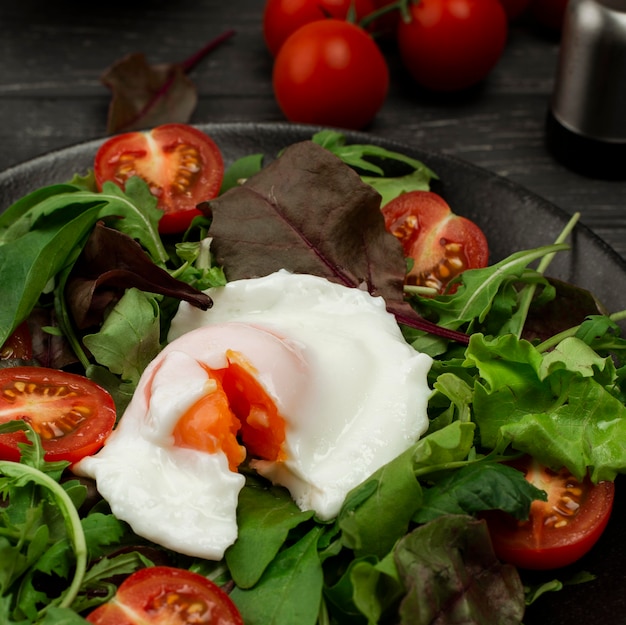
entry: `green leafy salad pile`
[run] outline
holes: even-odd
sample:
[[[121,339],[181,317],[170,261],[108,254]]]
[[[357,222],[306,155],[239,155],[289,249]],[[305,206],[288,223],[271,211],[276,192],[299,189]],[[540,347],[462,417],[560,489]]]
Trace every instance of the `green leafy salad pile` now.
[[[0,461],[0,622],[6,625],[77,625],[85,622],[81,615],[110,598],[123,578],[143,566],[166,563],[203,573],[227,589],[248,625],[487,623],[493,625],[522,623],[527,602],[560,583],[529,589],[515,568],[496,560],[481,512],[499,508],[519,519],[527,518],[531,502],[546,496],[504,461],[526,452],[548,467],[566,467],[579,479],[588,474],[593,481],[612,480],[626,469],[626,415],[623,358],[626,348],[615,316],[602,315],[588,294],[544,277],[553,254],[567,252],[568,225],[560,240],[535,249],[519,251],[487,268],[465,271],[454,294],[436,295],[402,287],[406,264],[395,238],[384,231],[379,204],[403,191],[428,188],[435,174],[420,162],[375,146],[348,145],[339,133],[324,132],[288,148],[266,167],[261,154],[246,156],[229,167],[219,199],[208,201],[185,235],[175,239],[159,237],[156,202],[141,179],[131,179],[124,192],[110,182],[97,193],[91,175],[34,191],[0,214],[0,263],[4,283],[0,318],[0,346],[23,319],[31,319],[37,364],[80,371],[111,391],[121,416],[145,367],[161,348],[180,299],[201,307],[211,306],[203,289],[282,268],[321,275],[383,296],[411,345],[435,358],[430,374],[429,430],[419,441],[351,492],[336,520],[322,523],[296,507],[286,490],[271,485],[243,466],[247,479],[238,507],[239,538],[218,563],[172,553],[140,538],[113,516],[88,481],[75,479],[64,463],[45,462],[38,436],[21,421],[0,425],[0,433],[25,428],[30,443],[22,445],[22,462]],[[553,333],[553,304],[567,297],[580,312],[580,323]],[[388,163],[403,165],[401,175],[387,175]],[[267,226],[261,233],[252,228],[260,217]],[[278,219],[267,196],[282,213]],[[330,217],[329,206],[343,206]]]

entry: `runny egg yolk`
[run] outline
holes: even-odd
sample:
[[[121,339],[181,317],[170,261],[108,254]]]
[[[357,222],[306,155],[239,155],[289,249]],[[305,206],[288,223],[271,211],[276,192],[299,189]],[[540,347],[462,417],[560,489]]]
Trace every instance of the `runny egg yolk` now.
[[[246,448],[252,457],[277,462],[284,461],[285,422],[272,399],[256,379],[254,367],[239,353],[229,349],[227,356],[228,366],[222,369],[213,370],[205,366],[209,380],[208,392],[191,406],[179,419],[173,431],[175,446],[213,453],[221,449],[228,459],[230,470],[235,472],[246,456]],[[238,441],[238,434],[243,444]]]

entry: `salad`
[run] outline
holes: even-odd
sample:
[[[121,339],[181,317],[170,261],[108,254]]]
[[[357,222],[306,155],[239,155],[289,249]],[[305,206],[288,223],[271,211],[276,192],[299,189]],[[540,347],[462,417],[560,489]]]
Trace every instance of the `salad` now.
[[[570,223],[558,239],[537,249],[521,250],[489,266],[480,234],[428,191],[437,174],[416,160],[372,145],[349,145],[340,133],[324,131],[302,146],[311,162],[330,152],[336,177],[343,181],[348,167],[381,196],[388,228],[354,220],[351,231],[323,249],[324,263],[291,244],[273,255],[263,246],[244,245],[258,236],[241,221],[241,184],[252,179],[260,189],[282,188],[295,174],[286,149],[271,170],[259,153],[237,160],[226,171],[220,186],[194,188],[191,212],[171,201],[166,231],[158,231],[163,212],[137,168],[120,187],[97,171],[31,193],[0,214],[0,263],[12,283],[0,312],[0,339],[5,357],[0,377],[21,391],[51,383],[28,377],[56,370],[52,385],[71,387],[70,375],[80,377],[86,412],[110,424],[111,402],[93,397],[104,391],[122,416],[146,367],[161,350],[180,300],[200,309],[212,306],[205,290],[260,273],[305,266],[307,272],[331,279],[340,271],[347,284],[383,296],[410,346],[431,357],[428,430],[420,439],[350,492],[336,518],[322,521],[297,507],[285,489],[269,483],[247,468],[238,510],[239,539],[218,562],[180,554],[138,537],[126,523],[115,517],[90,480],[77,480],[70,467],[94,448],[51,449],[46,439],[62,439],[21,419],[2,417],[0,451],[1,621],[8,623],[81,623],[93,611],[115,612],[120,605],[136,609],[145,602],[140,591],[173,570],[197,590],[198,601],[222,606],[229,623],[277,623],[522,623],[526,606],[567,582],[586,581],[586,571],[540,577],[525,570],[569,565],[594,546],[610,516],[616,477],[626,466],[622,356],[625,345],[615,315],[603,315],[592,295],[545,276],[554,254],[567,254]],[[438,221],[473,241],[463,257],[454,246],[443,272],[423,272],[411,249],[416,237],[405,237],[403,254],[398,246],[409,210],[395,201],[415,194],[443,211]],[[545,521],[545,500],[562,507],[553,542],[534,544],[536,532],[523,536],[530,513]],[[284,208],[307,202],[311,212],[333,200],[334,186],[298,186]],[[319,233],[325,214],[313,214],[305,234]],[[264,236],[274,238],[282,220],[274,219]],[[219,154],[210,146],[210,161],[219,168]],[[571,314],[563,328],[562,302]],[[196,604],[188,601],[181,609],[186,615]]]

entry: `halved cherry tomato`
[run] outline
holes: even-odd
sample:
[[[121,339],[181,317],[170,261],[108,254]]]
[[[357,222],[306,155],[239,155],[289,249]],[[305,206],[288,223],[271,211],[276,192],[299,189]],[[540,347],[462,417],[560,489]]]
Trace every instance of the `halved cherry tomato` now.
[[[99,190],[105,181],[113,181],[123,189],[129,177],[139,176],[147,182],[152,192],[158,199],[158,207],[165,212],[159,223],[159,231],[163,233],[176,233],[184,231],[194,217],[201,214],[195,207],[201,202],[216,197],[220,189],[224,172],[223,158],[218,147],[212,139],[194,127],[183,124],[166,124],[145,132],[131,132],[112,137],[101,146],[95,157],[94,172]]]
[[[15,329],[11,335],[5,342],[0,349],[0,360],[16,359],[25,360],[30,360],[32,357],[32,337],[26,321],[24,321]]]
[[[406,284],[432,287],[443,293],[451,280],[467,269],[485,267],[488,262],[488,246],[486,238],[481,229],[471,220],[454,214],[445,200],[436,193],[424,191],[411,191],[403,194],[383,206],[382,210],[387,230],[397,237],[402,244],[405,255],[413,260],[413,265],[406,277]]]
[[[535,500],[531,505],[530,515],[528,521],[519,521],[500,511],[490,512],[485,515],[496,555],[501,559],[522,568],[540,570],[563,567],[575,562],[588,552],[598,540],[609,521],[614,499],[614,483],[607,480],[594,485],[588,478],[579,481],[566,469],[556,472],[546,468],[528,458],[516,467],[524,472],[527,480],[547,493],[548,501]]]
[[[65,460],[74,463],[83,457],[94,453],[102,446],[114,427],[116,415],[113,399],[107,391],[85,377],[59,370],[40,367],[25,366],[0,369],[0,424],[12,420],[23,420],[29,423],[40,436],[47,461]],[[0,435],[0,459],[18,461],[20,457],[19,443],[28,441],[22,431]]]
[[[157,566],[139,570],[127,578],[119,587],[113,599],[97,608],[87,616],[87,621],[96,625],[142,625],[155,624],[182,625],[190,624],[205,625],[243,625],[243,621],[237,609],[227,594],[215,584],[203,576],[187,570],[164,566]]]

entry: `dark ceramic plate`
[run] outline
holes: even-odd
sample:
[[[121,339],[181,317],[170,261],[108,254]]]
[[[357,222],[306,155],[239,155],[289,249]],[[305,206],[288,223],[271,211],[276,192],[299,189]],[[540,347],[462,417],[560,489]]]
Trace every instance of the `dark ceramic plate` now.
[[[540,197],[499,176],[455,158],[384,140],[372,135],[348,132],[349,142],[372,143],[407,154],[422,161],[437,173],[440,179],[432,188],[444,196],[455,211],[476,221],[484,231],[490,243],[491,261],[497,261],[515,251],[552,243],[569,219],[565,213]],[[524,625],[623,625],[626,618],[626,544],[626,499],[618,485],[618,495],[612,519],[600,542],[578,567],[595,574],[596,580],[579,585],[567,586],[563,591],[542,597],[528,612]],[[550,267],[549,275],[592,290],[611,312],[626,309],[626,263],[600,239],[580,224],[573,234],[573,252],[558,256]],[[25,194],[44,185],[68,180],[76,173],[86,173],[101,141],[92,141],[48,154],[0,173],[0,211]],[[240,156],[261,152],[272,158],[288,144],[311,137],[316,128],[285,124],[231,123],[200,126],[220,145],[227,165]],[[566,582],[574,572],[566,569],[541,579],[558,578]]]

